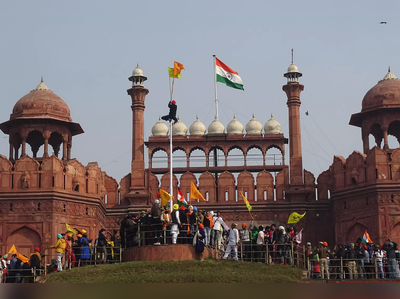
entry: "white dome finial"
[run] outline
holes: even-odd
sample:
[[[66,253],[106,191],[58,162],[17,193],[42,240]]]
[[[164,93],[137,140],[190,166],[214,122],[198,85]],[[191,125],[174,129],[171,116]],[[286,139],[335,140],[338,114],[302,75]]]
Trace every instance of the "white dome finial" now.
[[[264,126],[264,130],[265,134],[280,134],[281,130],[281,126],[278,121],[277,121],[274,119],[272,114],[271,113],[271,117]]]
[[[190,135],[197,136],[204,136],[206,132],[206,128],[204,124],[200,121],[198,115],[196,115],[196,119],[189,128],[189,131]]]
[[[152,136],[155,137],[163,137],[168,136],[169,129],[168,129],[167,125],[166,125],[162,122],[161,117],[159,117],[159,121],[152,127]]]
[[[236,119],[236,115],[234,115],[233,120],[228,124],[227,129],[227,134],[230,135],[239,135],[243,134],[244,128],[242,124]]]
[[[36,90],[45,91],[49,91],[48,87],[46,85],[43,81],[43,76],[41,76],[41,81],[39,85],[34,89]]]
[[[388,68],[388,72],[383,79],[378,82],[381,82],[387,80],[397,79],[397,77],[391,72],[390,65]]]
[[[246,130],[246,134],[249,135],[261,135],[262,133],[262,124],[256,119],[254,114],[253,113],[253,118],[247,123],[245,128]]]

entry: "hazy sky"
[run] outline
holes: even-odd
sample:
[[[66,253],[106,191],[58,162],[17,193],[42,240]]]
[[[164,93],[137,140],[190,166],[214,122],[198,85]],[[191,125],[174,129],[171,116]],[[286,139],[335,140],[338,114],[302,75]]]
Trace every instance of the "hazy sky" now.
[[[354,150],[362,150],[361,129],[347,125],[352,113],[360,112],[362,98],[368,90],[385,76],[389,64],[394,74],[400,75],[399,46],[400,5],[399,1],[276,1],[101,1],[26,1],[2,1],[0,5],[0,97],[1,101],[0,122],[7,121],[15,102],[37,86],[43,74],[46,85],[67,102],[70,108],[73,121],[80,123],[86,133],[74,138],[72,155],[85,164],[94,161],[118,181],[130,171],[131,133],[132,118],[129,97],[125,91],[132,85],[127,79],[138,62],[148,79],[145,85],[150,91],[146,99],[145,124],[146,140],[159,116],[167,113],[168,91],[167,67],[177,60],[186,66],[181,79],[176,82],[175,95],[181,120],[189,127],[197,115],[208,126],[214,118],[213,54],[239,73],[244,83],[245,92],[219,85],[220,119],[226,126],[235,113],[244,126],[254,114],[263,125],[272,114],[281,123],[283,133],[288,137],[286,94],[281,90],[286,81],[283,75],[290,63],[290,49],[295,48],[295,62],[303,74],[300,82],[305,85],[301,100],[302,132],[304,167],[314,173],[316,177],[331,164],[334,155],[348,156]],[[8,138],[0,133],[0,153],[8,156]],[[388,25],[380,25],[379,21],[386,21]]]

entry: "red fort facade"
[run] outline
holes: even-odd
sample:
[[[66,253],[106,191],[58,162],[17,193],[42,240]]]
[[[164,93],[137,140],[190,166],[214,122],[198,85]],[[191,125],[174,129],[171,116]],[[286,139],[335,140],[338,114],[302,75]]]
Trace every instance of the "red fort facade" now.
[[[286,224],[290,212],[307,213],[296,228],[304,230],[304,240],[314,242],[324,240],[331,244],[351,242],[367,230],[374,241],[382,243],[388,237],[400,242],[400,149],[389,149],[388,134],[400,139],[400,81],[390,72],[364,96],[361,112],[351,116],[350,124],[361,128],[363,153],[355,151],[346,159],[336,155],[330,168],[317,177],[303,168],[300,117],[301,93],[305,87],[298,81],[302,75],[292,62],[285,74],[288,82],[282,87],[287,96],[289,136],[285,137],[280,131],[280,125],[272,116],[264,126],[253,117],[245,127],[235,117],[226,127],[216,118],[207,129],[198,117],[189,129],[179,120],[172,128],[174,160],[179,152],[181,162],[174,166],[173,186],[175,198],[178,186],[184,195],[188,194],[192,181],[208,201],[194,203],[200,208],[221,211],[226,222],[249,222],[249,214],[239,195],[242,191],[252,206],[256,224]],[[73,136],[83,133],[81,126],[73,122],[67,104],[42,82],[15,104],[10,119],[0,125],[0,129],[9,136],[10,149],[8,156],[0,155],[0,251],[5,252],[14,244],[18,245],[18,251],[27,255],[36,247],[46,247],[55,243],[57,233],[65,231],[65,223],[85,230],[94,237],[100,228],[111,230],[119,228],[119,223],[126,214],[149,208],[161,187],[168,191],[170,182],[169,163],[170,152],[168,127],[160,121],[152,127],[152,136],[144,141],[144,113],[148,91],[144,86],[146,78],[138,66],[129,79],[133,85],[127,92],[131,98],[132,120],[132,156],[131,173],[118,182],[93,163],[84,166],[76,159],[71,158]],[[156,162],[155,155],[164,151],[166,158],[163,166]],[[240,153],[240,162],[230,163],[230,155],[235,150]],[[200,164],[195,160],[193,152],[200,152],[204,158]],[[270,159],[271,148],[279,153],[278,158]],[[370,134],[375,138],[376,145],[371,147],[369,143]],[[148,154],[148,168],[145,167],[145,154]],[[289,165],[285,164],[285,155],[289,155]],[[259,152],[256,164],[253,153]],[[37,155],[42,146],[43,154]],[[27,145],[31,154],[27,155]]]

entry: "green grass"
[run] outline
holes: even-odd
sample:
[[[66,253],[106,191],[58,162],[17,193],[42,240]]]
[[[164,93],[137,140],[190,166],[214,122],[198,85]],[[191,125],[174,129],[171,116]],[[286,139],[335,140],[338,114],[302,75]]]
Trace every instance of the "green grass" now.
[[[131,262],[119,264],[91,266],[77,268],[59,273],[51,273],[46,277],[42,277],[42,281],[49,283],[235,283],[294,283],[301,280],[302,270],[297,268],[281,265],[269,265],[257,263],[226,261],[219,261],[208,259],[202,262],[198,261],[178,261],[174,262],[168,261],[158,262]]]

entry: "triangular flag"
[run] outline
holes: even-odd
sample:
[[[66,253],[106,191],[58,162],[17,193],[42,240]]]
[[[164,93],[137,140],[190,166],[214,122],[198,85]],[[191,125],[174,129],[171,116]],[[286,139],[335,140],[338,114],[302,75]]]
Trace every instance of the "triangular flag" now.
[[[17,254],[18,253],[14,244],[13,244],[8,253],[10,255]]]
[[[197,199],[201,200],[206,201],[206,200],[203,196],[198,190],[194,183],[192,182],[191,181],[190,198],[191,199]]]
[[[162,189],[160,189],[161,206],[163,207],[167,205],[171,198],[171,195],[164,190]]]
[[[241,191],[240,194],[242,196],[244,203],[245,201],[246,206],[250,212],[252,209],[252,208],[248,201],[245,197]]]
[[[178,74],[174,76],[174,68],[168,67],[168,71],[170,79],[171,78],[179,78],[177,79],[181,78],[181,74],[179,72]]]
[[[66,223],[66,227],[67,231],[73,233],[71,234],[77,235],[78,234],[77,230],[73,229]]]
[[[295,212],[294,212],[289,216],[288,220],[288,224],[294,224],[300,221],[300,219],[301,219],[305,216],[306,212],[305,213],[301,215]]]
[[[182,64],[178,62],[174,61],[174,67],[173,76],[176,77],[179,73],[180,75],[181,70],[184,69],[185,69],[183,65],[184,64]]]

